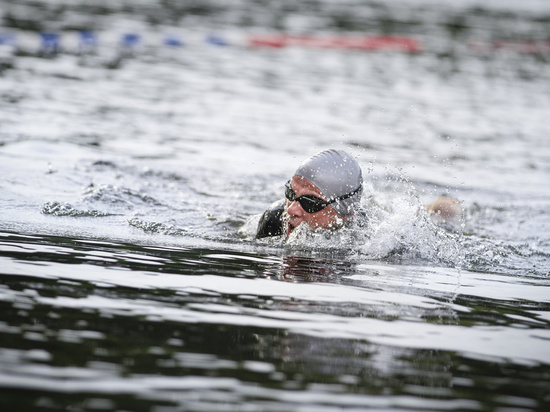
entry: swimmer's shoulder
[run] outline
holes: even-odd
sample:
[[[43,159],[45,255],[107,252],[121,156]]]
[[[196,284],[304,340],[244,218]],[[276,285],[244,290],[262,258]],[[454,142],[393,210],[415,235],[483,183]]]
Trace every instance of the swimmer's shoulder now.
[[[261,238],[279,236],[283,234],[283,218],[284,206],[285,202],[283,198],[282,200],[277,201],[270,205],[268,209],[264,212],[259,222],[257,231],[256,238]]]

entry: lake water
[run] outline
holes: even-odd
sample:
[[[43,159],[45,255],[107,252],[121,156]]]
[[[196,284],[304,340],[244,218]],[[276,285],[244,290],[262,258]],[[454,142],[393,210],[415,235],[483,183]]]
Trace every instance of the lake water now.
[[[548,411],[550,406],[550,54],[548,49],[550,6],[546,1],[307,1],[16,1],[0,0],[0,33],[11,33],[0,45],[0,403],[1,411],[315,411],[368,410],[399,411]],[[254,240],[255,225],[266,206],[283,196],[284,185],[302,160],[326,148],[346,149],[360,161],[366,181],[362,202],[369,218],[368,227],[333,233],[297,232],[289,239]],[[248,47],[247,38],[274,33],[306,34],[314,37],[361,34],[407,36],[423,46],[418,53],[303,47]],[[418,209],[441,194],[458,198],[465,212],[463,221],[451,228],[436,226]],[[88,43],[79,55],[77,29],[95,32],[99,44]],[[59,52],[42,43],[39,32],[63,34]]]

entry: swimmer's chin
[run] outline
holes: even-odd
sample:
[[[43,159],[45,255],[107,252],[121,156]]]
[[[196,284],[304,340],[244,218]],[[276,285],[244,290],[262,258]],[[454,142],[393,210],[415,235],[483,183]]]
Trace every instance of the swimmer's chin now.
[[[291,233],[294,231],[295,227],[289,223],[287,223],[286,226],[286,234],[285,238],[288,239]]]
[[[291,234],[305,230],[308,231],[318,232],[322,232],[327,231],[332,232],[342,227],[344,222],[342,220],[338,220],[338,221],[326,228],[321,228],[313,229],[305,222],[300,222],[297,226],[292,225],[289,221],[285,222],[285,239],[288,240]]]
[[[294,225],[290,223],[290,220],[288,215],[285,210],[285,212],[283,216],[283,225],[284,229],[285,239],[288,239],[291,234],[299,225]]]
[[[298,236],[305,231],[307,232],[307,231],[311,230],[309,226],[306,222],[301,222],[296,225],[294,225],[288,221],[285,224],[285,240],[289,241],[289,238]]]
[[[312,234],[317,232],[319,230],[313,230],[306,222],[302,222],[295,226],[289,225],[286,229],[286,233],[285,242],[290,243],[307,241],[308,237]]]

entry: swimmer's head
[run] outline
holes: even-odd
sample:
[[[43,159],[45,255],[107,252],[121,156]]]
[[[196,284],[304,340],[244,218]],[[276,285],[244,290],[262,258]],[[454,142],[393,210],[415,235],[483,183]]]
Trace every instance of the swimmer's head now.
[[[325,197],[330,201],[334,201],[331,205],[334,210],[342,217],[346,218],[352,216],[358,208],[360,201],[363,189],[362,185],[363,181],[361,168],[356,160],[349,154],[342,150],[329,149],[318,153],[311,157],[301,164],[295,173],[295,175],[306,179],[318,188]]]
[[[327,150],[313,156],[302,163],[285,187],[284,230],[287,238],[300,224],[306,224],[312,229],[327,229],[334,230],[340,228],[347,220],[352,219],[359,206],[362,192],[362,174],[360,166],[354,158],[344,151],[338,150]]]

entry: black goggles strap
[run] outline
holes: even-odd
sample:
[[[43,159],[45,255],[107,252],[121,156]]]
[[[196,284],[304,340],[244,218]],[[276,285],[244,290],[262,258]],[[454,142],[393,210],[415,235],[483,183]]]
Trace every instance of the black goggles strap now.
[[[339,200],[344,200],[349,198],[353,196],[359,192],[362,188],[362,184],[360,184],[358,188],[351,192],[345,195],[329,200],[329,203],[333,203]]]

